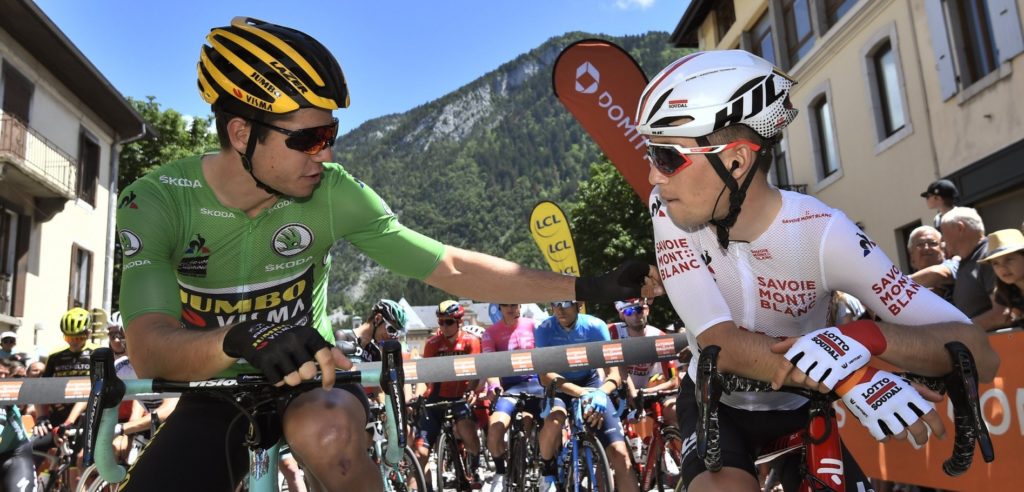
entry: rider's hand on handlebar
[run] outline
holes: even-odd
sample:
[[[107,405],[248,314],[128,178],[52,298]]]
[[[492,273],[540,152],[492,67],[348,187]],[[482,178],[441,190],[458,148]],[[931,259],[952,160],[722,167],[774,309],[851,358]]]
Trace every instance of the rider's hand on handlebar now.
[[[607,394],[597,388],[580,397],[580,403],[582,408],[584,421],[593,428],[599,428],[604,420],[604,413],[608,406],[611,404]]]
[[[898,439],[906,439],[908,430],[915,444],[922,445],[928,440],[928,427],[941,439],[945,436],[944,424],[932,404],[907,381],[889,372],[878,370],[870,366],[858,371],[840,383],[836,390],[847,407],[878,441],[884,441],[891,437]],[[941,397],[930,391],[924,394],[932,401],[938,401]]]
[[[273,383],[295,386],[305,380],[315,379],[317,369],[315,363],[319,363],[322,374],[323,388],[327,389],[333,386],[335,379],[335,368],[350,370],[353,364],[336,347],[332,347],[314,328],[303,325],[277,324],[254,320],[239,323],[228,329],[223,342],[223,350],[226,355],[237,358],[241,357],[258,369]]]
[[[832,390],[837,383],[868,363],[873,355],[879,355],[885,351],[887,343],[877,324],[869,320],[863,320],[836,327],[824,328],[806,334],[800,337],[783,341],[772,346],[772,352],[783,354],[790,363],[778,370],[772,380],[773,385],[776,389],[785,384],[787,378],[798,385],[826,393]]]

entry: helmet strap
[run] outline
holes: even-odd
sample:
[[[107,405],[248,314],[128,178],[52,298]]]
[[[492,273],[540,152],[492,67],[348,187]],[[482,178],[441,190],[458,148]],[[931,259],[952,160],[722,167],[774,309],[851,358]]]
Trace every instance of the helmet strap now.
[[[741,185],[733,176],[730,171],[724,164],[717,154],[705,154],[711,165],[725,185],[716,200],[709,223],[715,226],[718,242],[723,249],[728,248],[730,228],[734,226],[740,212],[747,190],[751,184],[756,171],[752,168],[748,170],[747,176]],[[729,212],[723,219],[715,219],[714,216],[720,199],[726,188],[730,190],[729,204]],[[695,138],[699,146],[710,146],[710,140],[705,136]]]
[[[256,132],[254,130],[250,130],[249,136],[245,153],[238,153],[241,159],[243,167],[250,175],[254,180],[257,186],[261,189],[271,194],[281,196],[282,194],[268,185],[265,184],[254,175],[252,162],[251,160],[255,150],[257,142]],[[253,122],[249,124],[253,127]]]

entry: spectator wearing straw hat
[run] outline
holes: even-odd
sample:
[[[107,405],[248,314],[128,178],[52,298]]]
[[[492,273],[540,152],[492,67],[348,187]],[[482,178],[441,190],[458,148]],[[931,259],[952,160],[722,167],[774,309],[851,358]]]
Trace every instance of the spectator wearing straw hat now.
[[[996,276],[996,285],[993,297],[994,303],[1006,307],[1012,324],[1020,327],[1024,321],[1024,235],[1018,229],[1004,229],[988,235],[988,253],[979,261],[991,265]]]
[[[953,208],[959,195],[958,189],[950,180],[942,179],[932,183],[928,187],[920,196],[925,199],[929,209],[936,209],[937,213],[933,221],[936,229],[940,228],[941,220],[942,216]]]

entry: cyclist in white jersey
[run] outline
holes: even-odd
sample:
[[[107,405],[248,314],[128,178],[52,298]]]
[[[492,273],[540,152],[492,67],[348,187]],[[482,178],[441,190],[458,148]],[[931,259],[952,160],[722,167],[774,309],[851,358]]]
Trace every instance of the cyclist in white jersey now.
[[[674,361],[663,361],[665,362],[641,363],[624,366],[624,371],[628,376],[619,392],[624,391],[632,402],[641,388],[651,394],[661,391],[673,391],[678,389],[678,381],[674,374]],[[612,339],[649,336],[655,337],[665,335],[662,330],[647,324],[650,309],[646,299],[633,298],[614,302],[621,321],[609,324],[609,331]],[[676,425],[675,406],[676,397],[672,395],[663,399],[664,413],[663,417],[666,425]]]
[[[908,430],[918,444],[927,441],[929,428],[941,437],[945,430],[931,404],[903,380],[866,366],[872,355],[921,375],[939,376],[952,369],[943,344],[958,339],[972,349],[983,381],[991,381],[1000,362],[982,331],[972,326],[969,319],[949,304],[904,276],[877,246],[841,212],[810,196],[778,190],[767,181],[772,149],[797,113],[788,99],[794,81],[770,63],[745,51],[697,52],[678,59],[653,78],[641,96],[637,115],[638,131],[648,138],[649,179],[655,187],[650,197],[660,278],[674,308],[686,326],[690,347],[721,346],[720,370],[751,378],[839,393],[848,407],[877,439],[905,438]],[[734,393],[723,397],[722,443],[725,466],[720,473],[708,473],[692,451],[692,436],[684,458],[684,481],[690,490],[758,490],[752,460],[761,437],[752,425],[777,424],[792,416],[800,427],[804,399],[784,393]],[[836,289],[852,294],[880,316],[882,322],[862,321],[827,329],[829,294]],[[696,421],[691,372],[679,394],[678,412],[683,436],[690,435]],[[864,390],[885,377],[895,382],[887,397],[866,406]],[[858,480],[847,466],[848,484],[856,490]]]

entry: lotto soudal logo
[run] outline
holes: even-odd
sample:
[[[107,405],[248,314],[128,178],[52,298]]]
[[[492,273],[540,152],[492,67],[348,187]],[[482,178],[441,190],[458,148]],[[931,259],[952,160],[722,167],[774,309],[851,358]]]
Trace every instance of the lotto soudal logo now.
[[[138,208],[135,202],[136,198],[134,191],[129,191],[129,193],[122,197],[118,205],[118,209],[129,208],[134,209]]]
[[[602,347],[602,351],[605,362],[611,364],[624,362],[623,350],[621,343],[606,344]]]
[[[819,346],[835,360],[837,360],[845,355],[850,350],[850,346],[842,339],[837,335],[829,331],[824,331],[812,339]]]
[[[475,365],[475,358],[472,357],[455,358],[453,362],[455,376],[476,376],[477,373]]]
[[[597,92],[600,80],[600,73],[592,63],[588,61],[581,64],[576,71],[575,87],[576,91],[585,94],[591,94]]]
[[[861,394],[867,404],[871,406],[872,410],[876,410],[891,398],[899,393],[902,389],[893,381],[887,377],[878,381]]]
[[[306,226],[299,223],[291,223],[283,226],[276,231],[272,239],[272,248],[278,254],[286,257],[295,256],[308,248],[313,241],[313,232]]]
[[[534,370],[531,353],[527,352],[511,353],[511,364],[514,372],[533,372]]]
[[[671,338],[659,338],[655,340],[655,347],[657,355],[661,357],[669,356],[675,353],[675,341]]]
[[[142,242],[138,235],[128,229],[122,229],[119,233],[119,240],[123,254],[127,257],[135,256],[142,248]]]
[[[674,100],[669,100],[667,104],[669,109],[684,108],[688,106],[688,99],[676,99]]]
[[[585,347],[574,347],[565,349],[567,361],[570,367],[576,367],[588,365],[588,359],[586,349]]]

